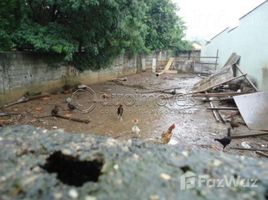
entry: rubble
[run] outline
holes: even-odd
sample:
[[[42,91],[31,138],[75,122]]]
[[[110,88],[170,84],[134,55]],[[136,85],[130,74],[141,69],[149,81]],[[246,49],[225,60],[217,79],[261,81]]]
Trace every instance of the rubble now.
[[[267,122],[267,110],[265,104],[267,101],[267,93],[263,92],[259,92],[256,82],[240,69],[238,64],[240,60],[240,56],[234,53],[233,53],[224,66],[208,77],[203,79],[195,85],[192,91],[192,95],[197,98],[202,97],[201,101],[210,103],[210,107],[206,109],[212,111],[215,118],[216,122],[228,123],[232,129],[237,128],[242,125],[245,125],[249,128],[255,130],[268,131]],[[262,135],[268,134],[267,132],[265,133],[239,135],[232,135],[232,138],[255,137]],[[231,149],[247,150],[244,143],[242,143],[242,147],[235,147]],[[226,111],[239,111],[235,114],[231,114]],[[235,117],[237,113],[242,115]]]

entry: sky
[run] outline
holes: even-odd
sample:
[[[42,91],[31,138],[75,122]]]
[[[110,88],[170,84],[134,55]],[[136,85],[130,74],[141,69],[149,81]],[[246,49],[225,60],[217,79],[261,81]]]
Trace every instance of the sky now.
[[[187,27],[186,34],[186,39],[193,40],[209,40],[227,27],[233,27],[239,24],[239,18],[266,0],[172,0],[180,9],[178,12],[178,16],[182,17]]]

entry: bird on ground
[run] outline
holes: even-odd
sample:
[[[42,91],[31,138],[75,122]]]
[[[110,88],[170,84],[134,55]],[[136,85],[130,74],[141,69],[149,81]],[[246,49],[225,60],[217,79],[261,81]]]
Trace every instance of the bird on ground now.
[[[76,106],[73,104],[69,102],[67,104],[69,111],[72,111],[77,110],[84,113],[86,112],[80,109]]]
[[[167,144],[170,140],[173,134],[173,129],[175,129],[175,124],[172,124],[165,133],[162,134],[161,139],[163,144]]]
[[[172,89],[174,90],[170,93],[173,95],[177,94],[176,93],[176,89]]]
[[[213,139],[218,142],[223,146],[223,151],[225,148],[225,147],[231,143],[231,128],[228,128],[227,131],[227,136],[221,139]]]
[[[233,129],[239,127],[239,123],[235,121],[234,117],[232,116],[231,115],[230,123],[230,127]]]
[[[123,106],[122,104],[119,104],[119,106],[117,110],[117,114],[119,119],[122,120],[123,120],[122,116],[124,111]]]
[[[68,109],[71,111],[75,111],[73,110],[77,109],[77,107],[69,102],[67,103]]]
[[[134,121],[133,119],[134,125],[132,128],[132,133],[133,133],[138,137],[142,136],[140,135],[140,131],[141,131],[137,124],[138,124],[138,119],[135,119]]]
[[[53,109],[51,111],[51,115],[54,116],[58,115],[59,111],[59,106],[55,105]]]

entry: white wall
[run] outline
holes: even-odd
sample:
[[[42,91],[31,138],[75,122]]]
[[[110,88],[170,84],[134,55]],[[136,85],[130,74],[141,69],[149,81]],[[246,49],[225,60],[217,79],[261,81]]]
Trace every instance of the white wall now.
[[[240,66],[244,72],[248,74],[257,79],[260,89],[268,91],[268,78],[267,76],[268,62],[268,3],[267,1],[261,5],[257,8],[245,16],[240,19],[240,23],[238,27],[232,30],[228,29],[223,32],[219,35],[210,41],[210,43],[204,46],[202,50],[202,56],[208,56],[215,55],[218,48],[219,52],[219,66],[224,65],[230,55],[234,52],[241,56]]]

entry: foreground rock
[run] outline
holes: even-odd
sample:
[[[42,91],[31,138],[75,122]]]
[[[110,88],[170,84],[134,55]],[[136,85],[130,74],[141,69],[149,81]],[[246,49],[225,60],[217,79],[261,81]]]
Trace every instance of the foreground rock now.
[[[123,142],[108,138],[78,134],[70,134],[59,131],[49,131],[28,126],[7,127],[0,130],[0,200],[17,199],[72,199],[95,200],[109,199],[120,200],[129,199],[133,200],[195,199],[268,199],[268,162],[264,160],[255,160],[251,158],[238,157],[216,152],[190,150],[186,147],[180,146],[156,145],[133,140]],[[200,184],[196,183],[194,188],[185,190],[184,186],[191,187],[191,180],[199,180]],[[184,176],[194,176],[192,179],[185,179]]]

